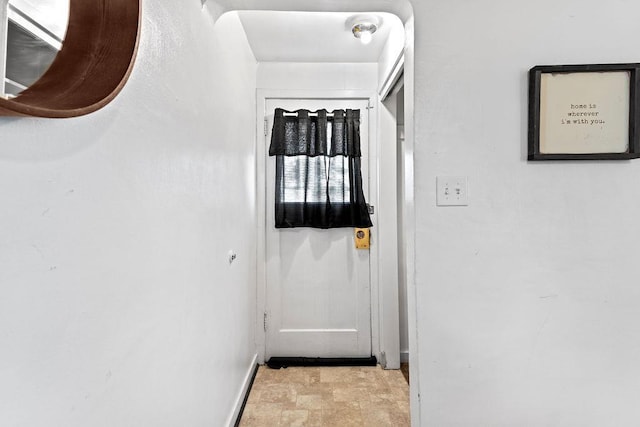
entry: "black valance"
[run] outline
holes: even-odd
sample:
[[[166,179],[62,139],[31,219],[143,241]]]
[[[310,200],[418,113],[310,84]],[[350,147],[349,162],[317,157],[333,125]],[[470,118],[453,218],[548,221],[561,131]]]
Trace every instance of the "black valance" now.
[[[278,107],[274,114],[274,124],[269,152],[269,156],[280,155],[290,156],[303,155],[312,157],[317,156],[338,156],[361,157],[359,132],[360,120],[360,110],[335,110],[331,112],[323,109],[312,112],[308,110],[287,111]]]

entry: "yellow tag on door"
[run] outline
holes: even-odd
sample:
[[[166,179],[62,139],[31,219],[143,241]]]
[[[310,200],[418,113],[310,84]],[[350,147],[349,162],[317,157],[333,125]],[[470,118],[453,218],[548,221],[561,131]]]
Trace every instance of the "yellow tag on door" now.
[[[367,228],[355,228],[354,231],[355,241],[355,245],[356,249],[370,249],[370,230]]]

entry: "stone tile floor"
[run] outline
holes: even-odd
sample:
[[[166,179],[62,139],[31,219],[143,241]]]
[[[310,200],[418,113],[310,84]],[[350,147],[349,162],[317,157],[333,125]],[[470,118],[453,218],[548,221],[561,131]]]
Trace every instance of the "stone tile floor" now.
[[[364,426],[368,427],[385,426],[401,427],[410,425],[409,406],[409,387],[405,378],[400,370],[384,370],[380,367],[292,367],[276,370],[260,365],[239,425],[243,427],[318,426]]]

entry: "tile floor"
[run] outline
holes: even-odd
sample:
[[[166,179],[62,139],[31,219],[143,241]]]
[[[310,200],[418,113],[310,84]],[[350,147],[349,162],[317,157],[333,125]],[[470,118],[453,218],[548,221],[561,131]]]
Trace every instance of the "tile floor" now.
[[[409,406],[409,387],[405,378],[400,370],[384,370],[378,366],[374,367],[292,367],[277,370],[262,366],[258,370],[240,423],[240,427],[321,426],[364,426],[368,427],[383,426],[401,427],[410,425]]]

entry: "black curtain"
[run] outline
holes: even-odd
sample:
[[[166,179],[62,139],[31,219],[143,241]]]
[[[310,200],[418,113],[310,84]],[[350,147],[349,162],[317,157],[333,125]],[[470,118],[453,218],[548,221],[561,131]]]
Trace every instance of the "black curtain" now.
[[[362,187],[360,136],[360,111],[351,109],[328,112],[324,109],[313,112],[306,110],[288,111],[278,108],[275,112],[269,156],[276,156],[275,203],[275,228],[308,227],[319,228],[356,227],[372,227]]]

